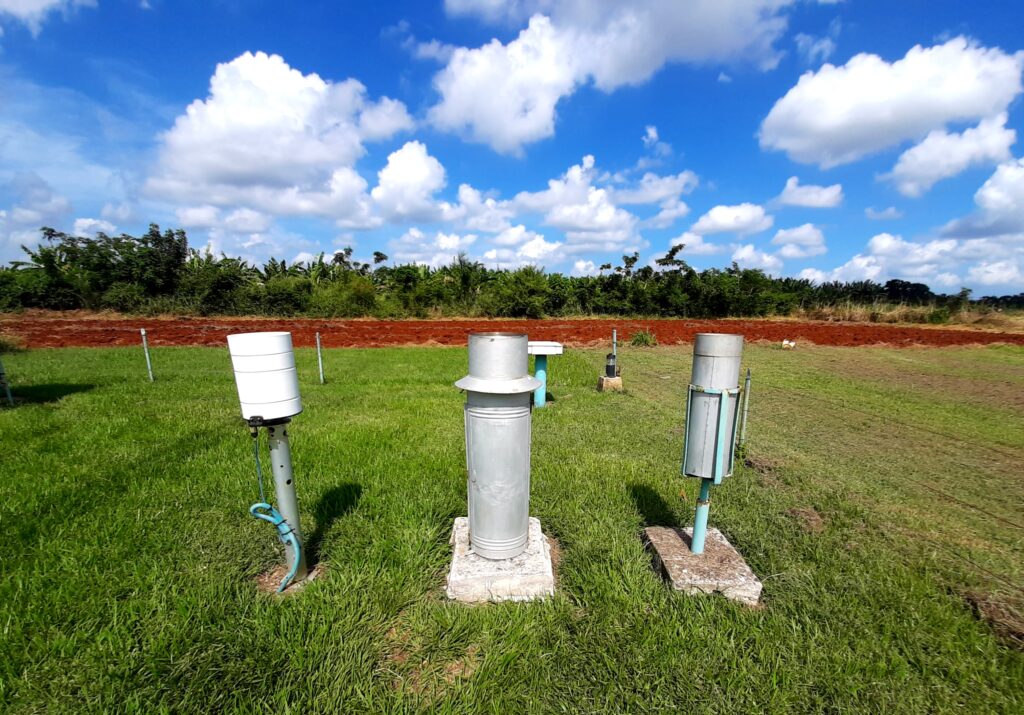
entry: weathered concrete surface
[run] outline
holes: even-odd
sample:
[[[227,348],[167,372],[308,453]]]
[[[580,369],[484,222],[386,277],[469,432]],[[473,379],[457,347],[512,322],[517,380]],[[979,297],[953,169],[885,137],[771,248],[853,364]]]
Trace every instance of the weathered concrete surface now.
[[[453,547],[453,556],[446,589],[448,598],[467,603],[510,601],[525,601],[543,598],[554,594],[554,578],[549,542],[542,532],[538,518],[529,518],[527,549],[521,554],[511,559],[488,560],[469,551],[469,522],[467,517],[457,517],[455,521],[451,539]]]
[[[624,389],[621,376],[613,377],[600,376],[597,388],[599,392],[609,391],[622,392]]]
[[[720,593],[727,598],[752,606],[758,605],[763,586],[740,554],[716,528],[707,529],[704,553],[695,556],[690,550],[692,528],[662,527],[649,527],[644,530],[644,542],[653,555],[655,569],[668,579],[674,589],[690,594],[705,594]]]

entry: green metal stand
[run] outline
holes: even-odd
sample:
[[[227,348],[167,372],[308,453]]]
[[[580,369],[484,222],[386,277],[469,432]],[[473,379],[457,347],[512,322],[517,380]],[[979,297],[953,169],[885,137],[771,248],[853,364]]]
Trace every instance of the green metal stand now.
[[[539,408],[545,406],[546,402],[547,365],[548,355],[535,355],[535,376],[542,384],[534,391],[534,406]]]

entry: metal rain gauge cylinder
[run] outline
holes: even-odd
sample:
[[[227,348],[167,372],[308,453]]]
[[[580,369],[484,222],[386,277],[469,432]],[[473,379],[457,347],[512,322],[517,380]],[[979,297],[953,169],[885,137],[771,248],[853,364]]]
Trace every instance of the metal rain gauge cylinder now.
[[[528,341],[526,335],[509,333],[481,333],[469,335],[469,374],[454,384],[468,393],[464,408],[470,545],[474,553],[487,559],[498,560],[513,558],[526,550],[528,535],[530,470],[531,416],[530,394],[542,384],[528,374]]]
[[[710,486],[720,484],[723,478],[732,474],[735,450],[735,441],[740,392],[739,375],[743,344],[743,337],[739,335],[700,333],[695,338],[691,381],[688,389],[684,448],[682,470],[683,475],[701,479],[700,494],[697,503],[691,546],[691,550],[695,555],[703,552],[710,503]]]
[[[292,417],[302,412],[302,407],[291,337],[289,332],[265,332],[228,335],[228,342],[242,414],[254,439],[254,449],[261,499],[249,509],[251,514],[274,525],[285,548],[289,570],[277,591],[283,591],[291,582],[305,579],[307,572],[295,486],[293,477],[287,426]],[[258,447],[258,430],[262,427],[267,430],[277,509],[266,502],[263,489]]]

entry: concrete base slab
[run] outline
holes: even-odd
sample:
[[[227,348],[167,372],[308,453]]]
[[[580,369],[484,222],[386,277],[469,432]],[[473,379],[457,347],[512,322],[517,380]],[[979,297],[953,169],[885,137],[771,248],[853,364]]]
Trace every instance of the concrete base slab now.
[[[705,548],[703,554],[695,555],[690,550],[692,528],[649,527],[644,530],[644,543],[653,554],[654,566],[671,584],[674,589],[690,594],[705,594],[720,593],[727,598],[752,606],[758,605],[763,586],[740,554],[717,529],[709,528],[706,533]]]
[[[624,389],[621,376],[613,377],[600,376],[597,388],[599,392],[609,391],[622,392]]]
[[[538,518],[529,518],[527,549],[521,554],[511,559],[499,560],[486,559],[471,552],[469,540],[469,521],[467,517],[459,517],[455,519],[451,540],[453,547],[453,557],[446,588],[447,598],[468,603],[511,601],[526,601],[544,598],[554,594],[554,578],[549,542],[542,532]]]

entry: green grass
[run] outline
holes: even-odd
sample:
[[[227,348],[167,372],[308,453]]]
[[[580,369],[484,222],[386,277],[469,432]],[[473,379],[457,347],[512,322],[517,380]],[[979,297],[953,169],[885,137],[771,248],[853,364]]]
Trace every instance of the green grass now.
[[[687,524],[696,484],[678,476],[689,348],[621,349],[626,395],[595,393],[604,352],[573,350],[551,362],[549,406],[534,413],[532,511],[561,546],[557,596],[544,603],[465,607],[443,598],[451,520],[465,512],[462,398],[452,384],[466,370],[464,349],[424,348],[325,351],[328,386],[317,385],[314,352],[298,350],[305,409],[290,431],[304,529],[325,565],[325,574],[292,598],[260,594],[254,578],[281,559],[273,530],[245,513],[257,495],[248,433],[241,423],[226,350],[169,347],[153,350],[157,382],[149,385],[139,349],[37,350],[3,356],[20,406],[0,409],[0,710],[7,712],[649,712],[1021,712],[1024,708],[1024,656],[1006,633],[1021,612],[1024,481],[1024,350],[1017,348],[910,350],[748,347],[744,362],[755,370],[748,466],[714,491],[711,521],[731,538],[765,584],[763,609],[751,610],[717,597],[693,598],[670,592],[654,573],[638,538],[644,524]]]

